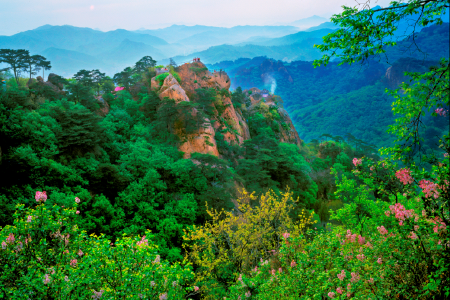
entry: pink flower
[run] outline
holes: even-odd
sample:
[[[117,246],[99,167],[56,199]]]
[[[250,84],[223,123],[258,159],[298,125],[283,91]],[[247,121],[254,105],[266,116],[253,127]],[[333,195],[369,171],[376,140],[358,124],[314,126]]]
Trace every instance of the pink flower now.
[[[125,87],[116,87],[114,91],[117,91],[115,92],[120,91],[125,89]]]
[[[94,290],[93,291],[94,295],[92,295],[92,298],[95,299],[99,299],[101,298],[104,291],[102,288],[101,290],[97,292]]]
[[[337,293],[342,294],[343,292],[342,288],[340,287],[339,286],[336,290]]]
[[[349,280],[352,282],[358,282],[360,279],[360,277],[358,273],[352,272],[351,275],[352,278]]]
[[[46,202],[47,198],[46,191],[40,192],[41,191],[37,191],[35,197],[36,201],[39,202]]]
[[[360,159],[354,158],[353,161],[352,161],[355,166],[355,167],[362,164],[362,159]]]
[[[346,276],[345,270],[341,270],[341,273],[337,274],[337,276],[339,279],[339,280],[343,281],[343,280]]]
[[[249,291],[248,290],[245,294],[245,295],[248,299],[251,295],[251,292]]]
[[[347,285],[347,290],[351,290],[351,286],[352,287],[350,283]]]
[[[197,291],[199,290],[199,287],[198,286],[194,286],[194,290]]]
[[[283,232],[283,237],[287,240],[288,237],[289,239],[290,233],[286,232],[284,234]]]
[[[145,234],[141,239],[141,241],[138,241],[137,244],[139,246],[143,245],[147,245],[148,247],[148,239],[147,241]]]
[[[81,249],[80,248],[77,254],[79,254],[77,255],[81,257],[81,255],[82,257],[84,253],[83,253]]]
[[[273,274],[274,276],[276,272],[273,268],[271,271],[272,276]]]
[[[75,201],[76,203],[80,203],[80,199],[77,197],[75,197]]]
[[[438,187],[438,185],[430,181],[426,180],[421,180],[419,183],[419,187],[422,188],[423,192],[424,193],[426,198],[430,198],[432,196],[436,199],[438,198],[440,193],[439,192],[437,189]]]
[[[365,243],[365,238],[360,235],[358,237],[358,242],[361,246],[362,245]]]
[[[435,111],[438,115],[443,116],[445,117],[447,113],[446,109],[445,111],[444,108],[437,108]]]
[[[407,210],[405,208],[401,203],[396,203],[395,205],[391,205],[389,206],[391,213],[392,213],[396,216],[394,217],[399,220],[399,225],[402,226],[406,216],[406,218],[408,218],[412,217],[414,215],[414,211],[413,209]]]
[[[75,267],[76,267],[77,263],[77,259],[72,259],[70,262],[70,266]]]
[[[378,265],[379,264],[382,264],[382,260],[380,256],[377,260]]]
[[[77,216],[79,213],[80,215],[80,211],[76,211]]]
[[[363,261],[365,259],[365,255],[363,254],[359,255],[357,255],[357,259],[361,261]]]
[[[348,293],[346,294],[349,299],[351,297],[351,293]]]
[[[372,278],[371,278],[367,281],[372,284],[374,283],[374,279]]]
[[[27,218],[27,222],[30,223],[32,220],[32,216],[28,216]]]
[[[15,238],[13,233],[10,233],[8,237],[6,239],[6,243],[10,244],[14,243],[15,239]]]
[[[414,228],[415,232],[416,231],[419,229],[419,225],[415,225]]]
[[[414,240],[418,239],[418,235],[417,237],[416,233],[412,232],[411,231],[410,236],[407,236],[410,238]]]
[[[293,260],[292,260],[290,265],[292,266],[290,267],[295,267],[297,265],[295,261]]]
[[[278,272],[279,270],[279,273],[282,273],[282,268],[279,268]]]
[[[238,278],[238,281],[242,281],[242,274],[240,274]]]
[[[50,281],[50,279],[48,274],[45,274],[45,279],[44,277],[43,282],[46,286]]]
[[[377,227],[377,228],[380,233],[380,234],[384,235],[389,233],[388,232],[385,228],[384,226],[381,226]]]
[[[395,174],[396,177],[405,185],[412,183],[414,181],[410,173],[411,173],[410,169],[406,168],[404,169],[398,170]]]
[[[164,293],[160,295],[159,298],[161,300],[167,300],[168,298],[167,293]]]
[[[328,296],[333,299],[335,297],[335,293],[334,292],[330,292],[329,291]]]
[[[4,240],[1,245],[2,245],[2,249],[5,250],[7,246],[6,242]]]

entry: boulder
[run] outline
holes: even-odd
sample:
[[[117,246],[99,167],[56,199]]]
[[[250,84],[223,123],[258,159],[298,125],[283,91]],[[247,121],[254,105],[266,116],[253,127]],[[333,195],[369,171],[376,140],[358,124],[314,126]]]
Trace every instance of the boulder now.
[[[171,98],[169,99],[174,99],[176,103],[178,103],[182,101],[190,101],[184,90],[177,84],[176,84],[167,88],[162,92],[158,95],[162,101],[165,97]]]
[[[207,118],[204,123],[200,126],[197,132],[187,135],[184,139],[184,141],[179,148],[180,151],[184,152],[184,158],[190,158],[192,153],[197,152],[197,153],[208,154],[219,156],[219,154],[214,136],[215,136],[215,129],[211,126],[210,122]]]

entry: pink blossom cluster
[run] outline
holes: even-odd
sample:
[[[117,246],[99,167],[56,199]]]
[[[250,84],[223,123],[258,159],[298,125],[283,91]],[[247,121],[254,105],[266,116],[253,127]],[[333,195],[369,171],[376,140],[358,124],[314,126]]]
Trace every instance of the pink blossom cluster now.
[[[290,265],[292,266],[290,267],[294,267],[298,264],[293,260],[292,260]]]
[[[380,234],[384,235],[389,233],[388,232],[387,229],[383,226],[381,226],[377,227],[377,228],[380,233]]]
[[[362,158],[358,159],[356,158],[355,157],[352,161],[355,166],[355,167],[362,164]]]
[[[251,295],[251,292],[249,291],[248,290],[245,294],[245,295],[248,299]]]
[[[379,264],[382,264],[382,260],[380,256],[377,260],[378,265]]]
[[[329,292],[328,295],[331,299],[335,298],[335,293],[333,292]]]
[[[76,267],[77,263],[77,259],[73,259],[71,260],[70,261],[70,266],[75,267]]]
[[[404,206],[400,203],[396,203],[395,205],[389,205],[390,211],[385,212],[385,213],[388,217],[390,213],[394,214],[396,219],[400,220],[399,221],[399,225],[402,226],[404,221],[405,221],[405,218],[409,218],[413,216],[414,212],[414,209],[406,210]]]
[[[419,239],[418,238],[418,237],[416,233],[412,231],[411,231],[410,235],[408,237],[412,239],[413,240]]]
[[[45,276],[43,280],[43,282],[46,286],[49,282],[50,284],[50,278],[48,274],[45,274]]]
[[[77,255],[81,257],[81,255],[82,257],[84,253],[83,253],[81,249],[80,248],[77,254],[79,254]]]
[[[443,116],[445,117],[448,111],[446,110],[443,109],[445,108],[437,108],[435,111],[438,115]]]
[[[288,237],[289,239],[290,233],[286,232],[284,234],[283,232],[283,236],[287,241]]]
[[[361,261],[363,261],[365,259],[365,255],[363,254],[359,254],[361,255],[357,255],[357,259]]]
[[[75,197],[75,201],[77,204],[80,203],[80,199],[77,197]]]
[[[8,237],[6,239],[6,243],[11,244],[13,244],[15,240],[14,234],[12,233],[10,233]]]
[[[40,192],[41,191],[36,191],[35,198],[37,202],[46,202],[47,198],[46,191]]]
[[[410,169],[406,168],[404,169],[398,170],[395,174],[396,177],[405,185],[413,183],[413,178],[412,178]]]
[[[148,239],[147,241],[145,234],[141,239],[141,241],[139,241],[135,244],[137,244],[137,246],[146,245],[148,246]]]
[[[424,193],[426,198],[428,198],[432,196],[436,199],[439,197],[439,193],[437,189],[439,186],[436,184],[430,181],[426,180],[421,180],[419,183],[419,187],[422,188],[423,193]]]
[[[342,271],[338,274],[337,273],[337,277],[339,278],[339,280],[343,281],[346,276],[345,270],[340,270]]]
[[[436,233],[438,233],[439,229],[444,230],[446,229],[446,224],[442,220],[440,217],[436,216],[434,220],[430,220],[431,222],[431,223],[435,224],[433,231]]]
[[[339,286],[336,290],[336,291],[338,294],[342,294],[343,293],[343,289],[340,287]]]
[[[358,273],[354,272],[351,273],[351,277],[350,281],[353,282],[358,282],[360,279],[360,277]]]

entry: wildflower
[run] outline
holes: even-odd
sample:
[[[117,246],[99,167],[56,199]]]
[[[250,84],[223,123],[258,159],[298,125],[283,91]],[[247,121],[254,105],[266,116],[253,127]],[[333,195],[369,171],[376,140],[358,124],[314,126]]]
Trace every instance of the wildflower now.
[[[145,234],[141,239],[141,241],[138,241],[137,244],[138,246],[143,245],[147,245],[148,247],[148,239],[147,241]]]
[[[361,246],[362,245],[365,243],[365,238],[360,235],[358,237],[358,242]]]
[[[347,290],[351,290],[351,286],[352,287],[350,283],[347,285]]]
[[[438,190],[437,189],[439,186],[436,184],[430,181],[426,180],[421,180],[419,183],[419,187],[422,188],[423,193],[424,193],[426,198],[429,198],[433,196],[436,200],[438,198],[440,194]]]
[[[50,279],[48,274],[45,274],[45,279],[44,277],[43,282],[46,286],[50,281]]]
[[[353,161],[352,161],[355,166],[355,167],[362,164],[362,159],[360,159],[354,158]]]
[[[360,277],[358,273],[352,272],[351,275],[352,278],[349,280],[352,282],[358,282],[360,279]]]
[[[10,244],[14,243],[15,239],[13,232],[12,234],[11,232],[7,238],[6,237],[6,242]]]
[[[177,285],[177,281],[173,281],[172,284],[173,287],[175,288]]]
[[[161,300],[167,300],[168,298],[167,293],[164,293],[160,295],[159,298]]]
[[[77,197],[75,197],[75,201],[76,203],[80,203],[80,199]]]
[[[374,279],[372,278],[368,279],[370,280],[366,280],[370,283],[373,284],[374,283]]]
[[[67,283],[69,280],[68,276],[65,276],[64,279]]]
[[[155,285],[155,281],[151,281],[150,284],[153,288]]]
[[[282,268],[280,267],[278,271],[280,272],[278,273],[282,273]]]
[[[242,274],[240,274],[238,278],[238,281],[242,281]]]
[[[97,292],[94,290],[93,291],[94,295],[92,295],[92,298],[95,299],[99,299],[101,298],[104,291],[102,288],[101,290]]]
[[[447,112],[448,111],[444,110],[444,108],[437,108],[435,111],[438,115],[443,116],[445,117]]]
[[[290,265],[292,266],[290,267],[295,267],[297,265],[295,261],[293,260],[292,260]]]
[[[80,214],[80,211],[77,210],[76,213],[77,215]]]
[[[377,227],[377,228],[380,233],[380,234],[384,235],[389,233],[388,232],[385,228],[384,226],[381,226]]]
[[[357,255],[357,259],[361,261],[363,261],[365,258],[364,254],[360,254],[362,255]]]
[[[194,286],[194,291],[198,291],[199,289],[199,287],[198,286]]]
[[[416,231],[419,229],[419,225],[415,225],[414,228],[415,232]]]
[[[84,254],[81,249],[79,249],[78,254],[77,252],[78,256],[82,257],[81,256]]]
[[[32,220],[32,216],[28,216],[27,218],[27,222],[30,223]]]
[[[70,262],[70,266],[75,267],[76,267],[77,263],[77,259],[72,259]]]
[[[380,256],[377,260],[378,265],[379,264],[382,264],[382,260]]]
[[[339,286],[336,290],[337,293],[342,294],[343,292],[342,288],[340,287]]]
[[[335,293],[334,292],[330,292],[329,291],[328,296],[333,299],[335,297]]]
[[[289,239],[290,233],[286,232],[284,234],[283,232],[283,237],[287,240],[288,237]]]
[[[406,218],[408,218],[412,217],[414,212],[414,210],[413,209],[407,210],[405,208],[401,203],[396,203],[395,205],[391,205],[389,206],[391,213],[392,213],[396,216],[394,217],[399,220],[399,225],[402,226],[406,216]]]
[[[412,183],[415,180],[411,177],[411,173],[410,169],[406,168],[404,169],[398,170],[395,174],[396,177],[405,185]]]
[[[2,243],[2,249],[5,250],[7,246],[7,245],[4,240]]]
[[[341,270],[341,273],[336,276],[340,279],[339,280],[343,281],[343,280],[346,276],[345,270]]]
[[[40,192],[41,191],[36,191],[35,198],[37,202],[46,202],[47,198],[46,191]]]
[[[245,295],[248,299],[251,295],[251,292],[249,291],[248,290],[245,294]]]

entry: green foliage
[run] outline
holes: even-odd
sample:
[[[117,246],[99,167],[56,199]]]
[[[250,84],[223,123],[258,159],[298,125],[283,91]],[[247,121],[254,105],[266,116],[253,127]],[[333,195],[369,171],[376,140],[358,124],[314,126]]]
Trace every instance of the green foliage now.
[[[47,206],[43,203],[27,210],[23,205],[16,205],[14,226],[9,225],[1,229],[0,238],[2,245],[0,252],[0,280],[1,288],[0,294],[2,298],[24,299],[31,297],[51,299],[61,297],[72,299],[131,297],[153,299],[164,296],[179,300],[194,288],[187,286],[193,278],[192,268],[188,265],[170,264],[160,258],[157,252],[157,247],[154,243],[155,236],[148,230],[143,237],[131,237],[124,235],[113,243],[104,236],[88,235],[77,226],[80,218],[77,204],[72,196],[72,208],[64,208],[57,205]]]

